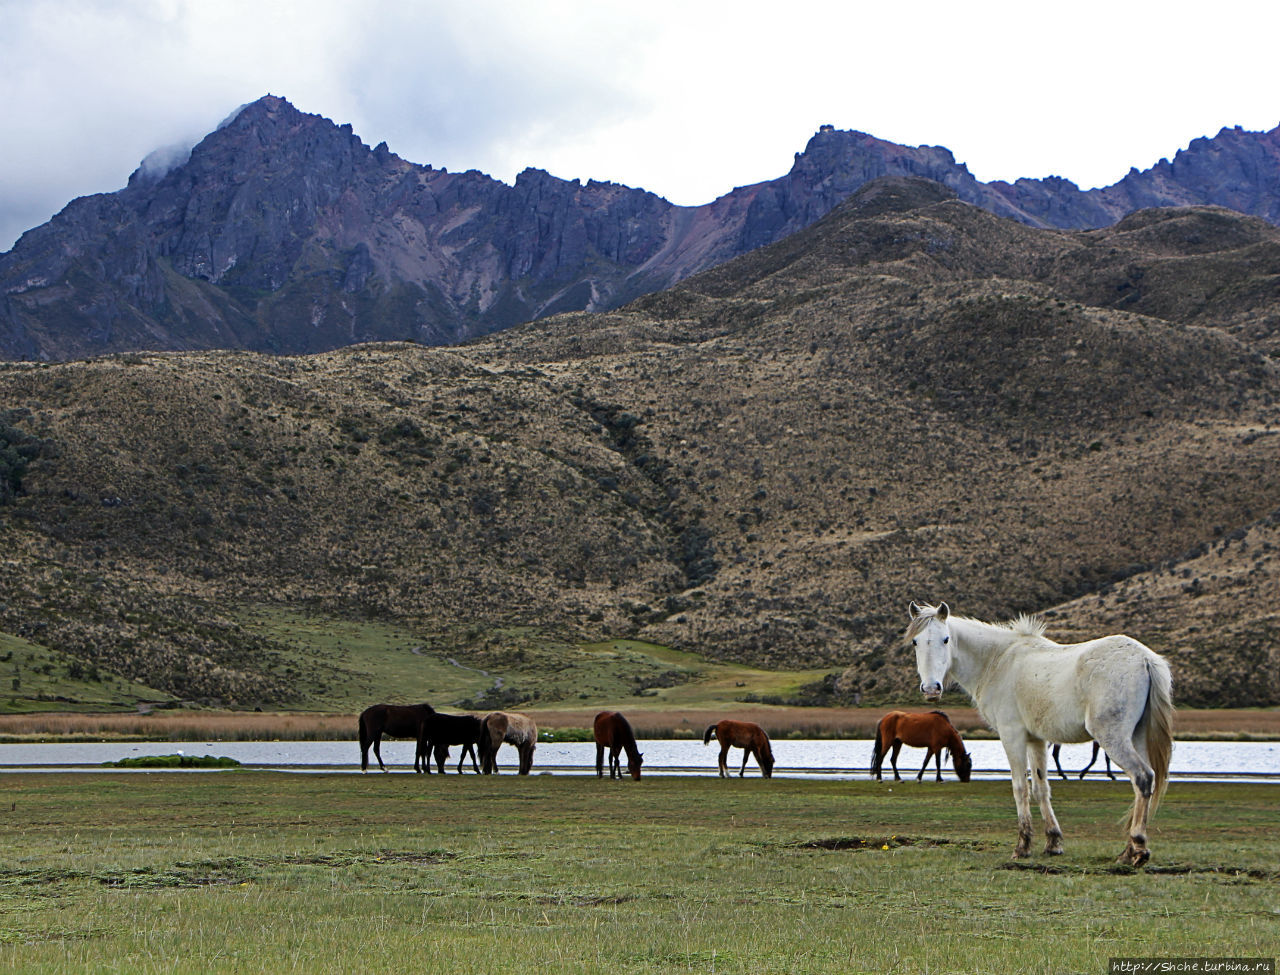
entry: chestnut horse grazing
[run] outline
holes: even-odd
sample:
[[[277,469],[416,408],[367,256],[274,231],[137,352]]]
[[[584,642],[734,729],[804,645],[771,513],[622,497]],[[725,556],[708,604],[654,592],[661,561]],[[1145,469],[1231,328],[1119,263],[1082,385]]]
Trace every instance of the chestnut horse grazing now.
[[[415,761],[414,766],[415,772],[430,772],[430,750],[425,734],[426,724],[435,713],[428,703],[416,705],[394,705],[382,704],[371,706],[359,715],[358,734],[361,750],[361,772],[368,772],[368,752],[371,745],[382,771],[387,772],[380,755],[380,742],[383,735],[404,738],[413,738],[416,742]]]
[[[538,736],[537,725],[527,715],[497,711],[487,714],[483,720],[484,728],[480,741],[481,767],[484,774],[497,774],[496,756],[501,745],[507,743],[516,747],[519,757],[519,775],[529,775]]]
[[[760,725],[750,722],[731,719],[724,719],[708,727],[704,733],[704,745],[709,744],[711,737],[715,735],[720,745],[719,764],[719,777],[729,777],[726,760],[730,746],[744,749],[742,765],[739,775],[743,778],[748,759],[754,755],[764,778],[771,778],[774,762],[769,738]]]
[[[643,755],[639,752],[633,731],[627,719],[620,712],[602,711],[595,716],[593,727],[596,750],[596,765],[598,778],[603,776],[603,754],[605,747],[609,749],[610,778],[621,778],[619,753],[625,749],[628,759],[628,770],[634,780],[640,780]]]
[[[998,733],[1010,765],[1018,822],[1017,858],[1029,855],[1032,836],[1031,797],[1038,799],[1047,839],[1045,854],[1062,854],[1062,832],[1051,805],[1046,744],[1097,741],[1130,778],[1135,798],[1127,817],[1127,843],[1118,860],[1137,867],[1149,860],[1146,827],[1167,785],[1173,741],[1172,681],[1167,661],[1136,640],[1120,634],[1071,645],[1058,645],[1044,636],[1045,624],[1040,618],[1025,615],[1004,626],[951,615],[947,605],[922,606],[912,603],[904,642],[914,646],[923,696],[936,702],[949,682],[955,682],[970,694],[986,722]]]
[[[944,712],[912,713],[894,710],[885,715],[878,724],[870,771],[880,781],[884,754],[889,753],[895,781],[901,781],[896,762],[902,745],[925,748],[927,753],[916,781],[921,781],[930,759],[935,759],[937,781],[942,783],[941,754],[944,749],[949,752],[954,769],[961,783],[970,781],[972,765],[971,757],[964,749],[961,736]]]

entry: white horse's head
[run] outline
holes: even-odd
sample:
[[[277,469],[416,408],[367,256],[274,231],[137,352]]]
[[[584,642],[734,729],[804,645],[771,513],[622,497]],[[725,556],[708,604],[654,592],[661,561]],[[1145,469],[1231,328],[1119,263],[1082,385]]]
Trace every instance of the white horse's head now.
[[[922,694],[929,701],[936,701],[941,697],[952,662],[952,648],[949,621],[949,608],[945,602],[936,607],[922,606],[912,602],[910,606],[911,621],[905,635],[915,650]]]

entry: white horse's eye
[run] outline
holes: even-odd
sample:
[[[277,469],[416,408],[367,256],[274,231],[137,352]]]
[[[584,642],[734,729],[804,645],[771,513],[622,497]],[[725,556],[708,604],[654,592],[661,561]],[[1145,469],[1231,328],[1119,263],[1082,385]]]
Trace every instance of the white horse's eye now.
[[[913,646],[917,646],[917,640],[913,638],[912,643]]]
[[[944,636],[943,640],[942,641],[943,644],[947,644],[949,641],[949,636]]]

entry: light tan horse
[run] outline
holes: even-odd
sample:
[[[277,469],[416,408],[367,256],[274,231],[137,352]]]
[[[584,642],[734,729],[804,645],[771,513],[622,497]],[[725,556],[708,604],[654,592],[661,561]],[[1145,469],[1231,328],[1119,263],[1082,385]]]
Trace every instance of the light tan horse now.
[[[758,724],[734,719],[725,719],[708,727],[704,734],[704,745],[709,743],[713,733],[720,743],[719,770],[720,777],[728,777],[727,754],[730,747],[738,747],[744,750],[742,767],[738,776],[743,777],[748,759],[754,755],[764,778],[771,778],[774,764],[770,741],[766,733]]]
[[[496,759],[500,746],[505,743],[513,745],[519,753],[519,774],[526,775],[530,773],[538,736],[537,726],[533,720],[524,714],[497,711],[487,714],[483,720],[484,730],[481,739],[481,760],[483,774],[496,774],[498,770]]]

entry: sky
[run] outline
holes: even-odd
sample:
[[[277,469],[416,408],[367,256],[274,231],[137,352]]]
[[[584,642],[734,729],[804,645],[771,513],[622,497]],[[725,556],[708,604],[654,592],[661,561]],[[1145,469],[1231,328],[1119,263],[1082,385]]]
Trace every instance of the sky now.
[[[0,0],[0,252],[77,196],[120,189],[145,156],[158,148],[192,146],[240,106],[270,93],[352,128],[370,147],[382,141],[407,161],[455,170],[477,169],[506,182],[530,165],[566,179],[607,180],[647,189],[681,205],[704,204],[738,186],[783,176],[821,124],[861,131],[901,145],[944,145],[981,181],[1062,175],[1086,189],[1110,184],[1230,125],[1261,131],[1280,125],[1280,84],[1274,70],[1280,5],[1220,0],[1209,6],[1181,1],[1111,0],[1061,3],[816,0],[520,0]]]

